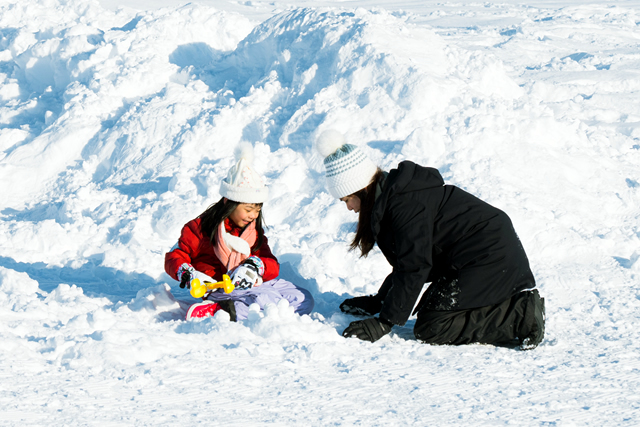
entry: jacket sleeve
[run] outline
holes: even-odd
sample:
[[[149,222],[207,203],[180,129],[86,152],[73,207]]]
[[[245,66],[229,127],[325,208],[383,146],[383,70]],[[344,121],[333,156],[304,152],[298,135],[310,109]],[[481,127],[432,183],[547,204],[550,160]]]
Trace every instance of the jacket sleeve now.
[[[412,204],[413,209],[408,209],[406,201],[395,209],[391,205],[391,230],[395,244],[396,262],[391,273],[381,288],[381,291],[386,291],[380,317],[396,325],[404,325],[409,317],[432,268],[432,262],[433,216],[425,205],[414,200]]]
[[[265,271],[263,277],[264,282],[275,279],[279,274],[279,263],[276,258],[273,254],[268,244],[268,240],[265,235],[261,246],[258,250],[252,251],[252,255],[257,256],[261,259],[265,267]]]
[[[184,263],[192,264],[192,258],[196,257],[196,252],[201,240],[201,236],[199,230],[195,229],[194,221],[191,221],[184,226],[181,232],[181,235],[177,243],[169,252],[165,254],[165,272],[178,281],[177,272],[180,266]]]

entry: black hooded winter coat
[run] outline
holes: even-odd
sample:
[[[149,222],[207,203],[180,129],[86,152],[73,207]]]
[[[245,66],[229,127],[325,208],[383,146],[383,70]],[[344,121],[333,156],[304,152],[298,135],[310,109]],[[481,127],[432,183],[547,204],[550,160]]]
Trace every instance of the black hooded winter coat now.
[[[378,293],[383,302],[380,316],[394,324],[403,325],[408,320],[425,283],[431,282],[448,288],[446,304],[435,310],[462,310],[498,304],[522,290],[534,288],[535,282],[526,254],[509,218],[505,213],[457,187],[445,184],[438,170],[418,165],[405,160],[388,173],[374,204],[371,217],[374,236],[377,244],[394,270],[385,280]]]

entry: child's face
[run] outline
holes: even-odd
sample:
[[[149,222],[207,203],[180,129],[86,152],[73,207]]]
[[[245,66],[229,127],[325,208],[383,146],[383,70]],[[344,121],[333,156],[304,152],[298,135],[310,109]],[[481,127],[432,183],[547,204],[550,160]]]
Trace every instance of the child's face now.
[[[257,204],[244,203],[240,203],[231,214],[229,218],[233,223],[239,227],[243,228],[255,220],[258,216],[261,210],[261,206]]]
[[[346,206],[349,211],[353,211],[357,213],[359,213],[361,204],[361,201],[357,196],[353,195],[349,195],[339,199],[344,202],[345,202]]]

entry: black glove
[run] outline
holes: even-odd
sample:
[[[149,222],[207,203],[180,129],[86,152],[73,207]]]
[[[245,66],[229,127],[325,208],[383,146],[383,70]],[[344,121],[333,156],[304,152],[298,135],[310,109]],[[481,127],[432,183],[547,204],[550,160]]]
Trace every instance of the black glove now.
[[[392,328],[392,324],[383,319],[377,318],[376,317],[352,322],[344,331],[342,335],[347,338],[353,336],[366,341],[374,342],[390,332]]]
[[[188,290],[190,287],[191,276],[190,272],[185,270],[186,271],[181,272],[180,278],[181,276],[180,288],[185,288],[185,286]]]
[[[364,296],[346,299],[340,306],[340,309],[345,313],[355,315],[372,316],[380,312],[382,308],[382,299],[377,296],[379,295],[370,295],[368,296]]]

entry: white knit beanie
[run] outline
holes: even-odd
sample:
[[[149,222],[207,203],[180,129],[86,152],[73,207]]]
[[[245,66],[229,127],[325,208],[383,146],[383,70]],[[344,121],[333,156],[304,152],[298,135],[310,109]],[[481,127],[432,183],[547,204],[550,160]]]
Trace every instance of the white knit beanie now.
[[[341,198],[354,193],[368,186],[377,170],[376,165],[367,157],[365,153],[356,146],[351,144],[347,144],[342,134],[334,130],[326,130],[317,138],[316,147],[319,153],[325,158],[324,163],[326,171],[326,177],[327,187],[331,195],[337,198]]]
[[[220,188],[220,194],[230,200],[241,203],[264,203],[268,197],[268,189],[264,184],[263,180],[259,174],[253,169],[253,161],[254,157],[252,144],[246,143],[240,143],[235,150],[235,155],[237,162],[229,171],[226,179],[222,180]]]

